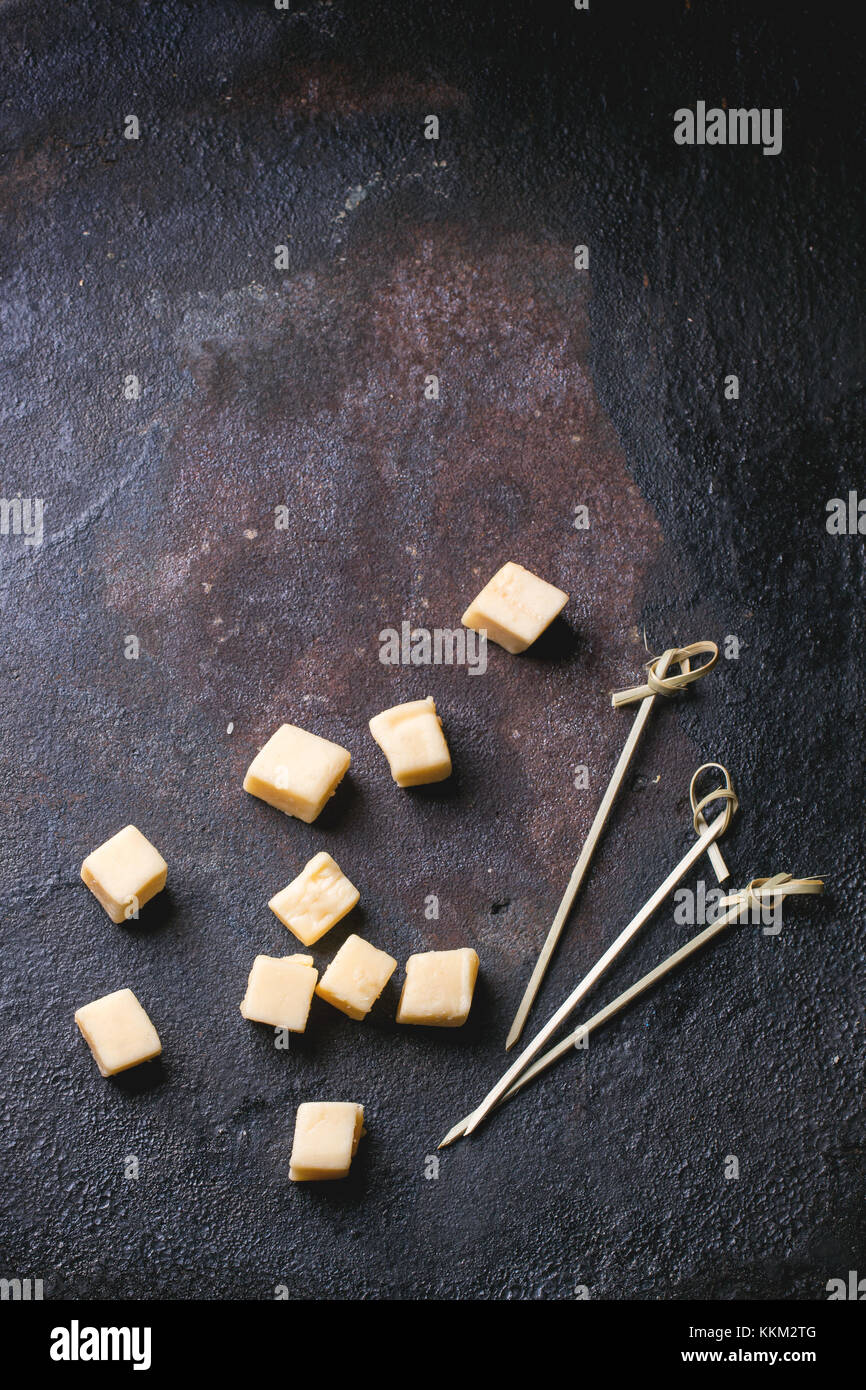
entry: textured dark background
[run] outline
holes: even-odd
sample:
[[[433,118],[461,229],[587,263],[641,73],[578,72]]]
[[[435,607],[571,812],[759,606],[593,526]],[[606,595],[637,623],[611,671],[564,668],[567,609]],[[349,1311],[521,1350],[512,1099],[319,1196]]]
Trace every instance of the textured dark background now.
[[[358,3],[120,3],[0,8],[3,495],[45,498],[45,544],[2,536],[3,883],[0,1276],[44,1277],[47,1297],[269,1298],[280,1283],[294,1296],[568,1299],[580,1283],[596,1298],[823,1297],[827,1280],[863,1266],[863,538],[827,535],[825,501],[862,485],[861,377],[862,38],[827,4],[691,3],[489,6]],[[425,1180],[425,1154],[503,1068],[501,1043],[632,714],[610,710],[607,691],[633,681],[644,658],[648,645],[737,635],[742,652],[655,721],[532,1021],[539,1024],[691,840],[685,787],[696,763],[717,756],[730,765],[743,805],[725,846],[736,880],[781,870],[828,875],[828,897],[790,906],[781,938],[744,928],[656,992],[467,1142],[443,1153],[439,1180]],[[483,969],[470,1024],[458,1033],[398,1029],[392,1021],[402,971],[363,1026],[316,1001],[307,1033],[285,1054],[237,1011],[253,954],[292,949],[265,900],[324,846],[362,889],[362,908],[314,952],[324,964],[351,926],[401,958],[429,946],[476,945]],[[572,593],[565,621],[522,659],[491,648],[489,672],[388,670],[377,661],[379,629],[403,621],[448,627],[504,558],[520,560]],[[289,719],[349,746],[353,771],[320,822],[309,828],[242,794],[242,774],[258,746]],[[114,927],[77,878],[83,855],[131,819],[169,861],[169,890],[131,927]],[[394,788],[365,721],[386,704],[430,692],[438,699],[455,761],[451,782],[412,794]],[[103,1082],[71,1021],[75,1006],[125,984],[137,990],[165,1043],[162,1066]],[[295,1104],[325,1097],[363,1101],[370,1129],[347,1183],[299,1188],[286,1180]],[[695,101],[784,108],[784,150],[676,148],[672,111]],[[599,1005],[684,938],[665,910],[594,997]],[[572,269],[575,244],[590,245],[590,274]],[[740,375],[741,400],[723,400],[725,373]],[[140,117],[141,139],[121,138],[126,113]],[[441,140],[423,140],[425,115],[439,115]],[[134,371],[143,396],[124,401],[123,378]],[[428,372],[442,381],[438,403],[422,396]],[[590,791],[574,790],[575,765],[590,767]],[[740,1157],[740,1181],[723,1180],[727,1154]],[[426,894],[440,896],[440,920],[424,920]],[[578,504],[590,506],[590,531],[571,525]],[[124,659],[125,635],[140,637],[140,660]],[[290,246],[290,270],[273,268],[278,243]]]

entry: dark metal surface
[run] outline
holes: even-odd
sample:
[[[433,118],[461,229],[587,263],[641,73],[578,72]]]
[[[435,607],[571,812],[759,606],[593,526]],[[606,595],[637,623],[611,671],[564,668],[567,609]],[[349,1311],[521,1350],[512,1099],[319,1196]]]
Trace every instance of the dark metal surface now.
[[[3,495],[45,498],[45,543],[1,536],[4,802],[0,1275],[42,1277],[49,1296],[268,1298],[283,1284],[292,1297],[569,1298],[583,1284],[594,1298],[814,1297],[864,1259],[862,850],[863,538],[827,534],[824,503],[862,482],[860,325],[851,282],[862,248],[855,156],[862,43],[822,6],[682,5],[522,8],[312,3],[296,14],[227,0],[218,4],[6,4],[2,27]],[[793,905],[779,939],[744,929],[624,1016],[424,1177],[437,1140],[502,1070],[506,1029],[632,715],[610,710],[606,692],[635,678],[649,644],[737,635],[743,647],[685,701],[658,714],[531,1022],[541,1022],[691,840],[686,789],[696,763],[717,756],[730,765],[744,808],[724,846],[736,880],[784,869],[831,879],[826,901]],[[252,955],[290,948],[265,901],[324,846],[362,889],[362,908],[321,943],[320,964],[352,928],[395,954],[472,943],[483,966],[470,1024],[453,1034],[395,1027],[399,975],[363,1026],[316,1000],[308,1032],[285,1053],[237,1012]],[[571,591],[567,618],[522,659],[491,648],[489,670],[384,668],[377,633],[402,622],[453,627],[470,596],[509,557]],[[319,822],[309,828],[242,794],[242,775],[256,749],[286,719],[349,746],[352,772]],[[132,927],[114,927],[77,878],[84,854],[131,819],[169,860],[169,888]],[[365,721],[389,703],[434,694],[455,759],[451,781],[407,795],[392,785]],[[103,1082],[71,1022],[77,1005],[126,984],[137,990],[165,1044],[161,1067]],[[321,1189],[286,1180],[295,1104],[310,1097],[362,1100],[369,1128],[348,1182]],[[674,147],[672,110],[699,100],[785,109],[784,153]],[[596,994],[599,1005],[684,938],[664,911]],[[590,274],[573,270],[575,244],[590,246]],[[740,375],[741,400],[723,399],[725,373]],[[126,114],[140,117],[141,139],[121,138]],[[442,122],[439,142],[422,138],[428,113]],[[426,374],[440,376],[440,400],[424,400]],[[289,245],[290,269],[274,269],[274,245]],[[141,378],[141,400],[122,396],[129,373]],[[740,1180],[724,1180],[726,1155],[739,1157]],[[589,767],[590,790],[574,789],[575,766]],[[590,530],[573,529],[579,504],[590,507]]]

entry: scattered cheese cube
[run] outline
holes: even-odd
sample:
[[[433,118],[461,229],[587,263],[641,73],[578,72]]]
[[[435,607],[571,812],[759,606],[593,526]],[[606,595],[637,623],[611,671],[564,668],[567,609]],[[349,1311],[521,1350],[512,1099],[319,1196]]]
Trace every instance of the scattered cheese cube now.
[[[164,888],[167,876],[167,864],[158,851],[134,825],[128,825],[86,857],[81,868],[81,877],[115,923],[138,917],[139,909]]]
[[[341,1102],[301,1103],[297,1110],[289,1174],[291,1181],[335,1180],[347,1176],[363,1132],[363,1105]]]
[[[155,1028],[132,990],[124,988],[91,1002],[75,1012],[74,1019],[89,1047],[103,1077],[113,1075],[161,1055],[162,1046]]]
[[[342,872],[332,857],[327,852],[320,852],[311,859],[297,877],[270,900],[268,906],[288,929],[306,946],[314,944],[350,911],[359,901],[359,891]]]
[[[397,1012],[397,1022],[402,1023],[444,1027],[458,1027],[465,1023],[469,1013],[479,966],[479,959],[473,948],[462,948],[457,950],[427,952],[410,956],[406,966],[406,975]]]
[[[442,729],[433,698],[428,696],[424,699],[401,704],[384,711],[369,721],[370,731],[387,758],[394,781],[402,788],[441,781],[448,777],[452,770],[450,754]]]
[[[544,632],[568,601],[569,595],[516,563],[507,562],[493,577],[466,610],[461,620],[466,627],[477,631],[486,630],[488,637],[513,654],[523,652]]]
[[[245,790],[288,814],[310,824],[316,819],[346,773],[351,761],[350,753],[337,744],[290,724],[283,724],[268,741],[253,760],[246,774],[243,785]]]
[[[350,935],[338,951],[316,988],[316,993],[354,1020],[361,1020],[369,1013],[397,966],[396,960],[357,935]]]
[[[249,1020],[267,1024],[293,1032],[304,1032],[318,975],[311,956],[299,955],[277,958],[260,955],[255,958],[248,980],[246,993],[240,1007],[241,1014]]]

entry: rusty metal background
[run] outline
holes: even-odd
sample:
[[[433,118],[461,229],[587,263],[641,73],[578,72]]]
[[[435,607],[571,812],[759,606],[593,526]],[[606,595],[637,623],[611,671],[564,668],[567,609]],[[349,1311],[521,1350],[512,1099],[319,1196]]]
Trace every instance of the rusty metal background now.
[[[862,38],[824,7],[686,3],[501,6],[315,3],[283,13],[267,3],[94,3],[7,3],[0,13],[3,496],[45,499],[44,544],[2,535],[1,731],[4,782],[0,1275],[40,1277],[53,1298],[269,1298],[280,1284],[295,1298],[570,1298],[581,1284],[596,1298],[813,1298],[863,1260],[863,537],[827,534],[825,502],[862,484],[862,338],[854,275],[863,251],[857,159]],[[686,788],[695,764],[718,756],[730,765],[744,808],[725,844],[736,879],[783,870],[829,876],[827,899],[793,906],[780,938],[743,929],[634,1009],[426,1175],[437,1140],[502,1070],[506,1028],[632,716],[610,710],[607,691],[632,682],[644,658],[648,644],[737,636],[741,652],[654,722],[532,1021],[540,1023],[691,840]],[[362,889],[362,907],[315,950],[323,964],[351,928],[396,954],[472,943],[483,966],[470,1024],[454,1034],[396,1028],[399,975],[363,1026],[316,1000],[308,1031],[285,1054],[237,1012],[252,955],[288,948],[266,899],[324,846]],[[524,658],[491,648],[488,672],[383,667],[377,634],[388,625],[455,626],[467,601],[504,558],[517,559],[572,593],[564,619]],[[255,750],[286,719],[349,746],[353,770],[321,820],[309,828],[242,794],[242,775]],[[133,927],[114,927],[77,878],[83,855],[131,819],[167,856],[170,886]],[[394,788],[365,722],[385,705],[434,694],[455,759],[451,781],[409,794]],[[137,990],[165,1043],[162,1065],[103,1082],[71,1022],[77,1005],[124,984]],[[369,1128],[348,1182],[315,1189],[286,1180],[295,1104],[318,1097],[362,1100]],[[784,108],[784,151],[675,148],[672,111],[697,100]],[[607,999],[684,938],[665,911],[595,996]],[[574,271],[575,245],[590,247],[590,273]],[[723,399],[727,372],[739,374],[740,400]],[[440,140],[424,140],[426,115],[439,116]],[[126,115],[138,115],[140,139],[122,137]]]

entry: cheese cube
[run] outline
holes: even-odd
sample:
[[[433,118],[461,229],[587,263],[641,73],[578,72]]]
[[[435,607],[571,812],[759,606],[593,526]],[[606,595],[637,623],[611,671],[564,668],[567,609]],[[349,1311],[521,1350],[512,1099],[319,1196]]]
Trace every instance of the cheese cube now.
[[[324,973],[316,989],[318,995],[355,1020],[362,1020],[369,1012],[398,965],[395,959],[356,935],[349,935]]]
[[[246,993],[240,1007],[241,1014],[249,1020],[267,1024],[293,1032],[304,1032],[318,975],[311,956],[299,955],[277,958],[260,955],[255,958],[248,980]]]
[[[410,956],[406,966],[406,975],[397,1012],[397,1022],[442,1027],[458,1027],[465,1023],[469,1013],[479,966],[479,959],[473,948],[463,948],[455,950],[427,952]]]
[[[452,768],[450,753],[442,729],[433,698],[428,696],[424,699],[401,704],[384,711],[369,721],[370,731],[387,758],[394,781],[402,788],[441,781],[450,775]]]
[[[339,1179],[347,1176],[363,1132],[363,1105],[341,1102],[301,1103],[297,1110],[289,1174],[291,1181],[314,1181]]]
[[[100,1071],[103,1076],[114,1075],[160,1055],[162,1046],[155,1028],[132,990],[124,988],[91,1002],[75,1012],[74,1019],[89,1047]]]
[[[167,876],[167,864],[158,851],[134,825],[128,825],[86,857],[81,867],[81,877],[115,923],[138,917],[139,909],[164,888]]]
[[[568,601],[569,595],[516,563],[507,562],[492,578],[462,615],[462,624],[476,631],[486,630],[488,637],[513,654],[524,651],[544,632]]]
[[[342,872],[332,857],[327,852],[320,852],[311,859],[297,877],[270,900],[268,906],[288,929],[306,946],[314,944],[352,909],[360,899],[359,891]]]
[[[283,724],[268,741],[253,760],[246,774],[243,785],[245,790],[288,814],[308,823],[314,821],[336,789],[348,769],[351,759],[349,752],[337,744],[290,724]]]

